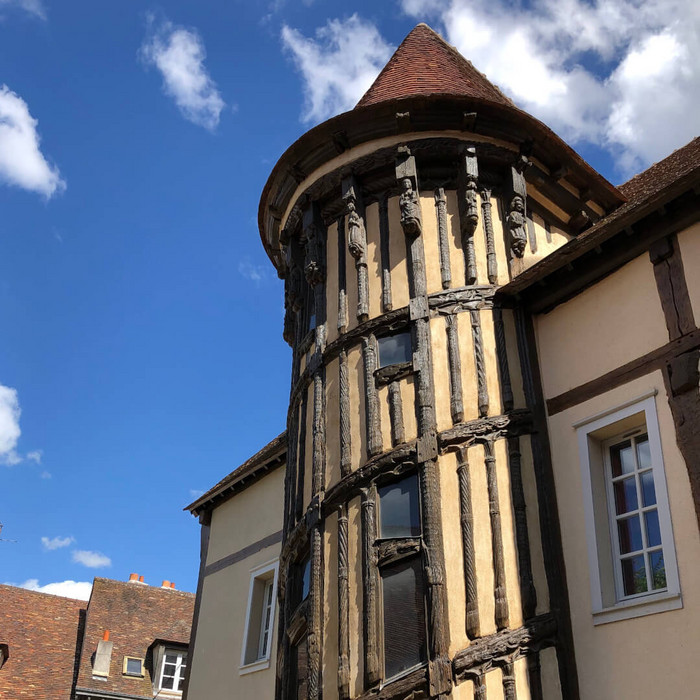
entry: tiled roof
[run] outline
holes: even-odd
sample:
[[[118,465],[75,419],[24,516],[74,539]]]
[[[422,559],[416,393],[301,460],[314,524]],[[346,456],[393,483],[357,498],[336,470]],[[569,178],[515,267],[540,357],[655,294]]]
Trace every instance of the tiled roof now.
[[[0,670],[0,697],[4,700],[70,700],[72,687],[81,612],[86,608],[86,602],[27,590],[11,586],[0,585],[0,643],[9,645],[9,658]]]
[[[129,582],[124,582],[101,578],[95,578],[88,609],[77,684],[77,688],[89,688],[151,699],[154,693],[150,675],[148,648],[158,639],[185,645],[189,644],[195,597],[192,593]],[[105,630],[110,631],[110,640],[113,644],[109,677],[105,680],[93,680],[91,659]],[[124,655],[146,659],[146,674],[144,678],[127,677],[122,674]]]
[[[697,167],[700,162],[700,136],[696,138],[684,146],[678,149],[662,160],[656,163],[641,173],[635,176],[618,188],[628,200],[631,203],[639,202],[652,196]]]
[[[446,94],[476,97],[507,105],[513,104],[507,97],[453,47],[448,44],[426,24],[419,24],[408,34],[372,85],[356,106],[362,107],[385,101],[417,95]]]

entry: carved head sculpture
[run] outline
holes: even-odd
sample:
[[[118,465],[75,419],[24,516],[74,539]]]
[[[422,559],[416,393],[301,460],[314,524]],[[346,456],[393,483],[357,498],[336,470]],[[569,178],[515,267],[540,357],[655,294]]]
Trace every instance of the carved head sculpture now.
[[[412,182],[410,178],[402,178],[401,185],[403,191],[399,198],[399,202],[401,213],[401,224],[406,235],[416,236],[420,235],[422,227],[421,222],[420,210],[418,202],[418,195],[413,188]]]
[[[353,198],[347,198],[346,201],[348,216],[348,248],[354,259],[359,260],[365,253],[366,239],[362,219],[356,210],[355,202]]]
[[[525,210],[524,200],[521,195],[517,194],[513,198],[511,202],[511,210],[523,214]]]

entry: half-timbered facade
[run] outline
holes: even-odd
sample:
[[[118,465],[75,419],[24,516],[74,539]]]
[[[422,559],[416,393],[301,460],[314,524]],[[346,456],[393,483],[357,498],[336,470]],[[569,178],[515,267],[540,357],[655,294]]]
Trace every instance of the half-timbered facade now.
[[[230,632],[235,669],[227,668],[230,687],[242,688],[258,672],[257,693],[278,700],[376,698],[572,699],[653,697],[665,691],[656,661],[665,652],[648,644],[649,661],[628,691],[624,681],[632,663],[643,665],[636,643],[644,636],[670,650],[674,625],[693,623],[683,601],[692,599],[700,553],[693,498],[700,491],[694,423],[698,414],[698,335],[693,315],[694,283],[682,274],[697,262],[698,142],[617,190],[544,125],[522,111],[424,24],[410,33],[356,108],[314,128],[290,147],[275,167],[262,194],[259,215],[262,242],[285,284],[284,336],[294,353],[282,475],[274,448],[229,477],[190,507],[213,537],[218,512],[243,513],[278,503],[260,528],[275,529],[276,540],[261,530],[217,559],[203,548],[189,700],[218,697],[222,677],[199,640],[228,618],[221,605],[242,606],[242,591],[218,588],[210,578],[235,565],[248,586],[245,622]],[[274,648],[266,647],[268,636],[268,595],[278,598]],[[256,558],[266,545],[274,548],[274,576]],[[218,542],[238,540],[233,530],[217,529]]]

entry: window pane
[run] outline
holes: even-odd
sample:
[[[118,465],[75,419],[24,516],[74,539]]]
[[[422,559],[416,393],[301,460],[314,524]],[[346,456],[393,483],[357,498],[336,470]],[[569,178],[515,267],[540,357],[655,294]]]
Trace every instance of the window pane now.
[[[639,518],[636,514],[635,516],[618,521],[618,526],[620,550],[621,554],[637,551],[642,549],[642,538]]]
[[[127,663],[126,672],[129,674],[141,674],[142,672],[141,663],[141,659],[128,658]]]
[[[647,541],[647,547],[661,546],[661,538],[658,514],[659,513],[655,510],[644,513],[645,514]]]
[[[412,475],[400,481],[378,489],[380,508],[380,536],[384,538],[420,536],[421,532],[418,491],[418,481],[416,475]]]
[[[612,473],[614,477],[633,472],[634,470],[634,460],[631,443],[629,440],[614,446],[610,449],[611,457]]]
[[[650,506],[656,504],[656,498],[653,474],[652,470],[640,474],[641,481],[643,504],[645,506]]]
[[[409,362],[412,360],[411,340],[410,333],[405,332],[378,338],[379,358],[379,366],[382,367],[394,364]]]
[[[643,435],[636,439],[639,469],[651,468],[651,460],[649,443],[647,435]]]
[[[656,590],[666,588],[667,584],[666,580],[664,560],[662,551],[658,550],[650,553],[650,557],[652,580],[652,587]]]
[[[634,476],[615,482],[614,485],[615,501],[617,514],[621,514],[635,510],[638,508],[637,492],[635,480]]]
[[[624,595],[632,595],[645,592],[647,591],[647,587],[646,572],[643,555],[637,556],[622,560],[622,571],[624,590]]]
[[[303,600],[308,596],[310,588],[310,561],[308,558],[304,563],[303,567],[302,584],[301,600]]]
[[[174,677],[170,676],[163,675],[161,686],[164,689],[174,689]]]
[[[418,556],[389,566],[382,570],[384,626],[384,647],[385,677],[389,678],[424,661],[425,657],[425,618],[421,564]]]

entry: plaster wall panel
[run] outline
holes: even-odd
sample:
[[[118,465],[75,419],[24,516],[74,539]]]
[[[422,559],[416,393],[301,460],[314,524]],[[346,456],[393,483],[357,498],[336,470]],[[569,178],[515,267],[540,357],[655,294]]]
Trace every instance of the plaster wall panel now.
[[[627,700],[645,697],[687,697],[688,672],[697,664],[694,646],[681,641],[697,638],[697,630],[700,626],[700,583],[696,572],[700,570],[700,539],[686,466],[675,442],[675,429],[665,393],[661,372],[654,372],[549,418],[549,429],[571,610],[572,623],[582,700],[606,697]],[[583,509],[584,497],[575,423],[628,402],[654,389],[658,391],[655,402],[658,419],[675,548],[678,566],[683,608],[594,626],[590,588],[590,571],[585,532],[586,526]],[[653,663],[649,663],[649,648],[647,644],[631,644],[630,640],[653,640]]]
[[[338,336],[338,288],[339,278],[338,255],[338,223],[333,223],[327,229],[326,254],[326,299],[327,321],[327,343],[333,342]]]
[[[364,372],[361,347],[357,345],[347,351],[350,401],[350,419],[352,439],[351,443],[352,469],[354,470],[364,463],[367,452],[367,443],[364,419],[366,407],[364,384]]]
[[[500,415],[503,413],[499,375],[498,362],[496,352],[495,332],[494,328],[493,313],[491,310],[484,310],[480,312],[481,330],[483,342],[487,385],[489,401],[488,416]]]
[[[389,254],[390,262],[393,309],[399,309],[408,305],[410,296],[409,291],[407,267],[406,259],[407,255],[405,237],[400,222],[400,211],[398,197],[391,197],[388,201],[388,213],[390,237]]]
[[[442,285],[440,262],[440,250],[436,207],[433,191],[421,191],[420,202],[422,218],[422,233],[425,255],[425,265],[427,289],[428,294],[441,291]]]
[[[281,530],[283,525],[282,516],[284,493],[284,469],[280,468],[273,471],[246,489],[246,498],[233,498],[219,505],[213,512],[207,558],[207,565]],[[259,518],[258,513],[262,510],[270,514],[262,523]]]
[[[460,313],[455,316],[458,330],[462,379],[462,384],[464,415],[464,422],[479,418],[477,379],[471,324],[469,313]]]
[[[367,260],[368,266],[369,308],[369,317],[374,318],[382,314],[382,277],[379,214],[379,204],[375,202],[366,207]]]
[[[512,311],[508,309],[502,309],[502,315],[506,344],[506,348],[511,385],[511,389],[513,394],[513,404],[514,408],[526,408],[526,403],[523,385],[522,373],[519,354],[517,344],[517,336],[514,315]]]
[[[360,497],[351,500],[348,505],[348,547],[349,569],[349,620],[350,642],[350,678],[351,696],[355,697],[361,694],[363,689],[364,665],[364,654],[362,642],[362,623],[363,617],[362,582],[361,520]]]
[[[415,381],[413,375],[400,381],[400,387],[403,411],[405,438],[406,442],[416,439],[417,435],[417,420],[415,410]]]
[[[447,226],[447,237],[450,256],[451,278],[451,287],[462,287],[465,283],[465,270],[464,257],[461,239],[457,194],[456,190],[446,190]],[[479,254],[477,249],[477,265],[479,265]],[[475,249],[477,244],[475,239]]]
[[[543,696],[546,700],[562,700],[562,693],[558,667],[557,654],[555,649],[550,647],[540,652],[541,672]],[[599,698],[604,697],[601,693],[594,697]]]
[[[303,504],[303,509],[305,510],[311,500],[313,479],[313,443],[314,405],[314,384],[311,380],[306,392],[307,397],[305,448],[304,479]]]
[[[238,563],[205,577],[197,630],[196,649],[197,659],[207,659],[207,664],[194,665],[189,687],[189,698],[223,698],[229,696],[233,684],[241,697],[262,698],[273,698],[275,685],[274,651],[271,657],[272,661],[269,667],[253,673],[241,674],[240,665],[250,583],[251,570],[277,558],[280,550],[279,544],[262,550]],[[272,650],[277,648],[277,616],[280,612],[275,605],[276,614],[273,626]],[[206,668],[206,673],[197,670]],[[232,535],[236,530],[229,530]]]
[[[358,298],[358,277],[355,258],[351,255],[347,244],[348,228],[348,217],[345,215],[345,221],[346,241],[345,245],[346,267],[346,294],[347,316],[347,331],[355,328],[358,324],[357,314]]]
[[[448,358],[446,324],[444,316],[430,319],[430,328],[432,355],[433,379],[435,398],[435,411],[438,431],[442,431],[452,427],[450,374]]]
[[[326,487],[328,487],[338,482],[341,478],[340,463],[340,404],[339,381],[340,364],[338,358],[334,358],[326,365]]]
[[[698,261],[700,261],[700,223],[697,223],[678,234],[677,238],[683,262],[685,276],[694,316],[697,324],[700,319],[700,270],[698,270]]]
[[[336,514],[331,514],[325,521],[325,525],[323,537],[324,553],[323,615],[325,623],[323,630],[322,676],[330,681],[324,684],[323,698],[327,700],[336,700],[338,696],[338,685],[330,680],[337,679],[338,675],[338,532],[338,519]]]
[[[667,343],[668,336],[651,263],[647,254],[635,259],[573,299],[536,318],[536,329],[541,371],[545,397],[550,398],[598,377]]]

